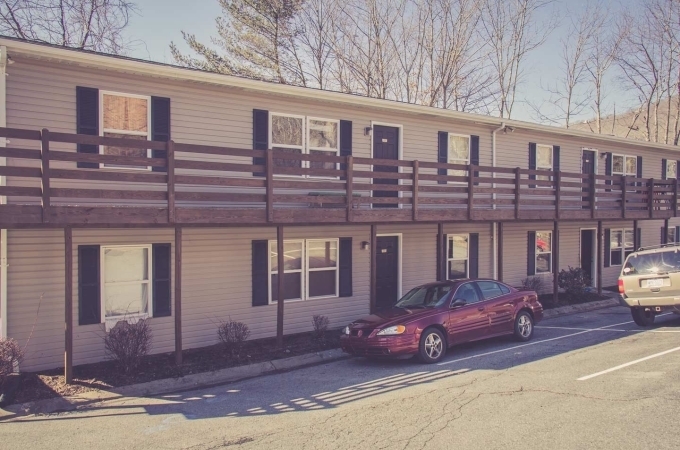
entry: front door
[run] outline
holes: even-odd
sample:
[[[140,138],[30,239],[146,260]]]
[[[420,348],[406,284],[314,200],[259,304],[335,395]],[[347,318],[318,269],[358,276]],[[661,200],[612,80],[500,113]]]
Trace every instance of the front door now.
[[[399,160],[399,128],[379,125],[373,125],[373,158],[389,160]],[[398,198],[398,191],[394,190],[374,190],[372,194],[374,198]],[[398,166],[373,165],[373,172],[398,173]],[[373,184],[395,186],[399,184],[399,179],[383,178],[373,178]],[[396,202],[378,203],[373,204],[373,208],[393,208],[398,207],[398,203]]]
[[[481,339],[487,336],[489,332],[489,319],[486,307],[487,302],[482,299],[482,295],[473,282],[469,282],[459,286],[453,296],[453,303],[457,300],[463,300],[467,303],[463,306],[457,306],[450,309],[448,329],[449,343],[459,343]]]
[[[581,230],[580,266],[590,279],[590,285],[592,286],[596,275],[595,270],[596,266],[595,261],[595,256],[596,252],[594,251],[595,239],[595,230]]]
[[[582,174],[586,175],[595,174],[595,164],[596,152],[592,150],[585,150],[585,148],[582,152]],[[589,201],[589,188],[585,187],[581,189],[585,194],[582,199],[584,201]],[[585,209],[591,208],[587,205],[583,205],[582,208]]]
[[[376,309],[383,309],[391,307],[398,301],[399,289],[399,240],[398,236],[377,236],[376,275]]]

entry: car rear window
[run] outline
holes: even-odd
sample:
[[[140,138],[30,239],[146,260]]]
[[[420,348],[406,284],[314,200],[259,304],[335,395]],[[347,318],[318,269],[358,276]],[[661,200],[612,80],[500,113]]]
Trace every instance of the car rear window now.
[[[623,276],[627,276],[645,274],[659,274],[680,271],[680,252],[672,250],[661,252],[648,254],[632,255],[627,259],[623,269]]]

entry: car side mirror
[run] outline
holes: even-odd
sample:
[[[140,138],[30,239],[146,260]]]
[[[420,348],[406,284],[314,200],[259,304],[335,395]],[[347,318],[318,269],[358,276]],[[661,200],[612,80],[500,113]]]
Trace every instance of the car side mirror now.
[[[454,299],[453,303],[451,304],[451,308],[465,306],[467,303],[467,301],[459,298],[460,299]]]

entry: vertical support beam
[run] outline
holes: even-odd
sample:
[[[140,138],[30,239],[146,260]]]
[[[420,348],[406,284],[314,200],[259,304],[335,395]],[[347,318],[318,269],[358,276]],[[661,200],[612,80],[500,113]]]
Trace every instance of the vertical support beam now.
[[[554,225],[552,238],[553,254],[553,299],[555,305],[558,301],[558,291],[559,287],[558,283],[559,267],[559,250],[560,246],[559,233],[559,221],[555,220]]]
[[[65,288],[64,292],[65,296],[65,326],[64,330],[65,334],[64,373],[66,385],[72,383],[73,379],[73,257],[72,228],[67,226],[64,230],[64,252],[65,258],[64,262],[65,276]]]
[[[653,207],[654,197],[653,199],[654,191],[654,180],[655,179],[651,178],[648,181],[648,208],[649,218],[653,218]]]
[[[49,222],[50,208],[50,168],[49,145],[49,130],[45,128],[41,130],[41,168],[42,200],[42,222],[45,223]]]
[[[498,222],[497,227],[497,275],[499,281],[503,281],[503,222]]]
[[[182,227],[175,227],[175,244],[174,267],[175,271],[174,278],[174,283],[175,291],[174,295],[175,341],[175,362],[178,366],[182,364]]]
[[[468,205],[467,203],[468,211],[468,220],[473,220],[474,195],[474,174],[475,166],[471,165],[468,165]]]
[[[175,168],[174,145],[174,141],[168,140],[166,144],[166,152],[167,158],[166,162],[167,180],[167,196],[168,218],[168,223],[173,224],[175,221]]]
[[[594,172],[589,175],[589,192],[590,214],[592,219],[596,218],[595,217],[596,203],[596,186],[597,180]]]
[[[353,160],[353,156],[349,154],[346,158],[346,175],[345,173],[346,181],[346,205],[347,209],[346,214],[346,219],[349,223],[353,221]]]
[[[669,220],[667,217],[664,221],[664,238],[662,243],[661,241],[661,244],[665,244],[669,243],[668,237],[669,231]]]
[[[628,183],[627,178],[624,174],[621,178],[622,204],[621,208],[622,210],[622,218],[626,218],[627,216],[626,212],[627,208],[627,191]]]
[[[596,238],[597,244],[597,258],[596,256],[597,264],[597,280],[596,284],[598,295],[602,295],[602,283],[603,259],[603,243],[604,235],[603,237],[604,229],[603,231],[602,221],[598,221],[597,226],[597,234]],[[636,235],[638,233],[633,233]]]
[[[444,230],[444,224],[440,222],[438,225],[438,230],[437,237],[439,245],[438,246],[438,252],[437,259],[438,263],[437,272],[437,278],[439,282],[447,279],[446,270],[446,244]]]
[[[676,178],[674,179],[673,180],[673,207],[672,209],[674,217],[678,217],[678,179]]]
[[[555,195],[554,194],[555,202],[555,217],[558,221],[560,218],[560,211],[561,189],[561,171],[554,171],[554,178],[553,176],[554,181]]]
[[[639,241],[638,228],[638,221],[634,219],[633,224],[633,231],[634,237],[633,235],[634,250],[636,251],[640,248],[641,244]]]
[[[277,228],[277,259],[278,271],[277,276],[278,280],[277,287],[277,345],[278,349],[283,349],[284,320],[284,299],[285,295],[284,282],[284,277],[285,273],[284,266],[284,233],[283,226],[278,225]]]
[[[266,151],[266,180],[265,184],[266,192],[266,212],[267,222],[273,222],[273,193],[274,189],[273,184],[273,152],[271,148]]]
[[[521,177],[520,169],[518,166],[515,170],[515,196],[514,194],[515,200],[515,220],[519,219],[520,207],[520,191],[521,183],[520,185]]]
[[[371,223],[370,230],[370,295],[369,304],[371,313],[375,312],[376,302],[377,271],[376,267],[377,249],[377,225]]]
[[[415,160],[412,164],[412,200],[412,220],[417,222],[418,218],[418,196],[419,174],[419,161]]]

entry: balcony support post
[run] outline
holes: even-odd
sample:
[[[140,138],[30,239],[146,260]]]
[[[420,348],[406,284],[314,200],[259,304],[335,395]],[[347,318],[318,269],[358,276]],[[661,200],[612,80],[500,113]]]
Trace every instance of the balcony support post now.
[[[346,208],[347,206],[346,215],[346,219],[348,223],[353,221],[353,160],[353,156],[349,155],[346,158]]]
[[[50,167],[49,144],[49,130],[44,127],[41,131],[41,185],[42,197],[41,201],[42,205],[42,223],[49,223],[50,211]]]
[[[419,173],[419,161],[416,160],[412,162],[412,198],[412,220],[417,222],[418,218],[418,206],[419,208],[418,199],[418,195]]]
[[[468,201],[467,205],[468,211],[468,220],[473,220],[474,216],[474,170],[475,166],[471,165],[468,165]]]
[[[174,146],[174,141],[168,140],[166,144],[166,151],[167,189],[168,224],[169,222],[171,224],[175,222],[175,169]]]
[[[561,187],[561,171],[554,171],[554,186],[555,192],[554,196],[555,200],[555,217],[558,221],[560,218],[560,209],[561,191],[560,193]]]
[[[285,296],[284,281],[285,272],[284,267],[284,233],[283,226],[279,225],[277,228],[277,263],[278,269],[277,278],[277,347],[283,350],[284,318],[284,300]]]
[[[178,367],[182,364],[182,279],[182,228],[178,226],[175,229],[175,248],[174,263],[175,267],[174,282],[175,293],[174,294],[174,311],[175,327],[174,331],[175,337],[175,362]]]
[[[673,182],[673,207],[672,209],[674,217],[678,217],[678,179],[674,177]]]
[[[627,208],[627,187],[628,185],[627,178],[624,174],[621,178],[622,204],[621,208],[622,212],[622,218],[626,218],[627,216],[626,212]]]
[[[655,179],[651,178],[648,181],[648,206],[649,218],[653,218],[653,214],[654,192],[654,180]]]
[[[266,151],[266,179],[265,183],[266,193],[266,222],[272,222],[273,220],[273,164],[273,152],[271,148]]]
[[[370,236],[369,240],[370,246],[370,288],[369,309],[371,313],[375,313],[376,304],[377,282],[376,276],[377,276],[376,262],[377,254],[377,225],[371,223],[370,228]]]
[[[497,225],[497,276],[499,281],[503,282],[503,222],[498,222]]]
[[[555,220],[554,225],[551,245],[552,243],[553,258],[552,262],[553,276],[553,300],[554,304],[557,304],[559,299],[558,297],[559,283],[558,285],[559,267],[559,247],[560,249],[559,240],[559,221]]]
[[[597,234],[596,238],[597,244],[597,280],[596,284],[597,290],[598,295],[602,296],[602,283],[603,259],[603,246],[604,234],[602,221],[598,221],[597,226]],[[634,232],[634,235],[637,236],[637,232]],[[636,226],[637,222],[636,220],[635,224]]]
[[[64,228],[64,251],[65,287],[64,291],[65,297],[65,324],[64,333],[65,341],[64,368],[65,384],[71,384],[73,380],[73,280],[73,257],[72,230],[71,226]]]
[[[640,248],[641,244],[639,237],[638,228],[638,221],[634,219],[633,224],[633,247],[635,251]]]
[[[589,176],[589,191],[590,213],[591,219],[595,219],[596,201],[596,180],[595,173],[591,173]]]
[[[665,219],[664,220],[664,238],[662,244],[668,244],[669,242],[668,236],[669,232],[669,219],[667,218]]]
[[[515,170],[515,191],[514,195],[515,199],[514,198],[515,204],[515,211],[514,218],[518,221],[520,214],[520,198],[521,178],[521,174],[520,169],[518,166]]]

